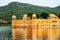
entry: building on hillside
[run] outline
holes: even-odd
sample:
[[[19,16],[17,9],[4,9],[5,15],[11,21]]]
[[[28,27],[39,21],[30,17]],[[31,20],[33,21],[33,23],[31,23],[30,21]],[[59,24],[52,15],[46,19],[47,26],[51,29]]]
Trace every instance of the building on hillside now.
[[[7,23],[7,21],[3,19],[0,19],[0,22],[3,23]]]

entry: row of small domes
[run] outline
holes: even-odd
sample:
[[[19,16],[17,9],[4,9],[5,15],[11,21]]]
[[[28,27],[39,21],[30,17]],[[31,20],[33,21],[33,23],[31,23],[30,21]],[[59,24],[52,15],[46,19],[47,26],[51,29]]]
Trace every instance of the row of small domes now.
[[[13,14],[12,18],[16,18],[15,14],[14,16]],[[29,15],[25,14],[23,16],[25,17]],[[36,14],[31,15],[35,17],[36,17]]]
[[[49,14],[50,19],[51,18],[55,18],[53,17],[58,18],[55,14]],[[32,17],[36,17],[36,14],[33,14]],[[16,18],[15,14],[14,16],[13,14],[12,18]],[[29,15],[25,14],[23,16],[25,17]]]

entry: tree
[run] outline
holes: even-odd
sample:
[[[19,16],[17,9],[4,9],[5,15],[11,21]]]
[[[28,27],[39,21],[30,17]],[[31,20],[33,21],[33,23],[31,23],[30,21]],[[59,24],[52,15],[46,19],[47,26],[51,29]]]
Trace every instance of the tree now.
[[[36,13],[38,19],[39,17],[40,19],[40,15]]]
[[[39,15],[43,18],[45,19],[50,15],[48,13],[44,12],[43,12]]]
[[[32,18],[32,16],[34,13],[27,13],[28,17],[30,17],[31,20]],[[35,13],[37,17],[38,19],[40,17],[39,14]]]
[[[34,13],[27,13],[28,17],[30,17],[31,20],[32,18],[32,14]]]
[[[50,13],[51,14],[55,14],[56,16],[58,15],[54,12]]]
[[[60,18],[60,14],[58,14],[58,18]]]

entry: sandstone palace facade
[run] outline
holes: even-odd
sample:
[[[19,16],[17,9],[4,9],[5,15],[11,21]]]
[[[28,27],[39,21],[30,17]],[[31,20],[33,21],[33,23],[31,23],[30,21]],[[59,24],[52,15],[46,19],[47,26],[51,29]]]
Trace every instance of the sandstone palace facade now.
[[[34,14],[33,13],[32,18],[31,20],[26,13],[25,15],[24,13],[23,18],[22,20],[16,19],[16,16],[14,14],[12,17],[12,40],[60,40],[60,20],[57,16],[53,14],[49,14],[49,18],[48,16],[47,19],[38,19],[36,18],[36,14]]]

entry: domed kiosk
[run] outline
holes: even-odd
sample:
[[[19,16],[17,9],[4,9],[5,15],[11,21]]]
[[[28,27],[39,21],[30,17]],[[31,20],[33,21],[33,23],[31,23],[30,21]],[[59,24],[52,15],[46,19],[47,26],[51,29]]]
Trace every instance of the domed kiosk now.
[[[17,18],[16,17],[14,14],[12,17],[13,20]]]
[[[26,20],[28,17],[28,15],[26,14],[23,15],[23,20]]]
[[[36,19],[36,14],[32,14],[32,19]]]
[[[58,19],[58,17],[54,14],[52,14],[54,13],[50,14],[48,18],[51,19]]]

